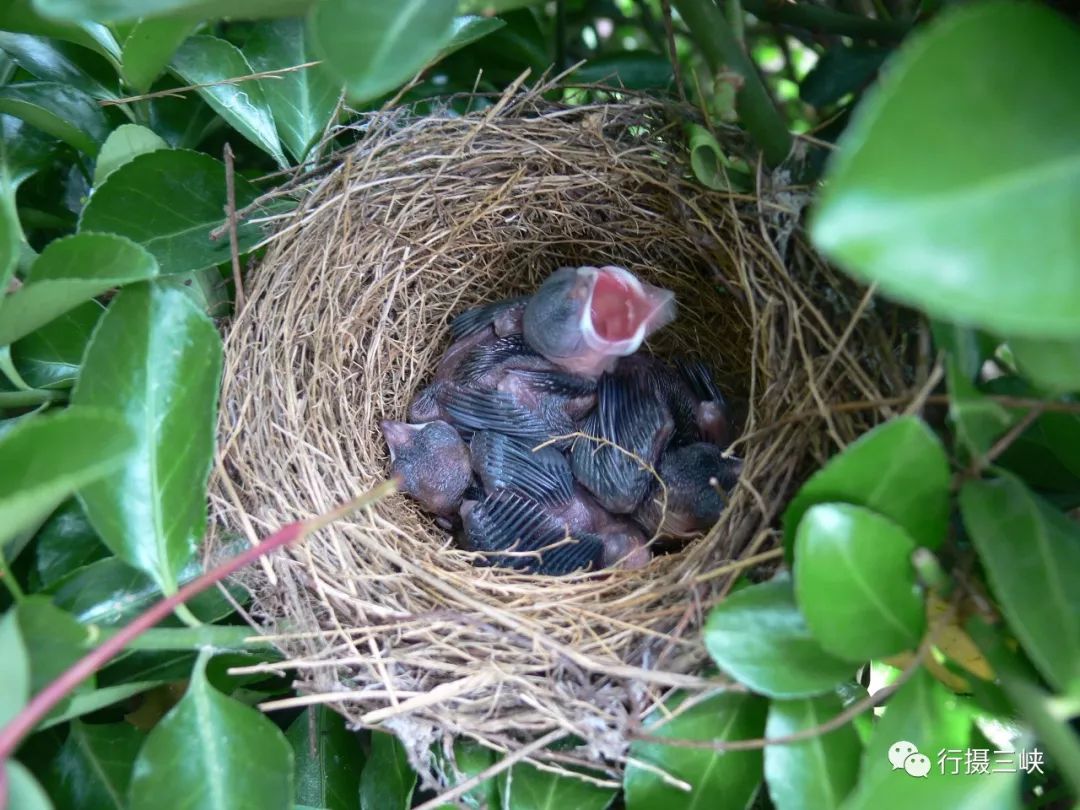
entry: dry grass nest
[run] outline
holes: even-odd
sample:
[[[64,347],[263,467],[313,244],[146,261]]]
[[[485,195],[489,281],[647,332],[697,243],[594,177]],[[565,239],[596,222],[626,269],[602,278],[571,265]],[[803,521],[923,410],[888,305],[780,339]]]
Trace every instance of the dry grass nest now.
[[[559,265],[618,264],[677,294],[679,318],[650,342],[652,352],[705,358],[726,394],[744,406],[735,452],[745,458],[745,471],[718,524],[704,536],[638,570],[549,578],[478,566],[414,502],[395,494],[319,532],[248,574],[254,617],[289,659],[251,669],[294,672],[300,696],[275,705],[327,704],[357,725],[395,731],[425,777],[440,776],[430,749],[458,734],[554,769],[587,762],[616,780],[642,718],[674,688],[705,694],[730,685],[722,676],[704,675],[703,621],[743,571],[778,559],[779,517],[794,488],[815,466],[891,412],[917,374],[906,368],[894,318],[815,256],[799,227],[805,190],[784,188],[782,176],[759,172],[758,193],[712,192],[692,179],[682,130],[693,110],[628,95],[572,108],[546,100],[542,92],[516,89],[474,114],[420,116],[405,108],[360,116],[361,142],[293,187],[300,205],[280,220],[265,257],[247,278],[247,302],[228,332],[217,467],[212,484],[216,549],[237,533],[252,542],[286,522],[316,516],[386,480],[389,456],[377,422],[400,417],[447,345],[449,319],[471,305],[529,291]],[[526,742],[577,736],[580,746],[554,752]],[[742,149],[737,134],[718,135],[734,153]]]

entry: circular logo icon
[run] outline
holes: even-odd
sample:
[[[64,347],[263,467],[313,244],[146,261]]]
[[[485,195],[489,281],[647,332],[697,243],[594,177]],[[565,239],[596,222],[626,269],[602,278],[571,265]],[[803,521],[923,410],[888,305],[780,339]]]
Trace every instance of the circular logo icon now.
[[[931,762],[929,757],[923,754],[917,753],[913,753],[906,758],[904,762],[904,769],[907,774],[914,777],[927,777],[931,767]]]

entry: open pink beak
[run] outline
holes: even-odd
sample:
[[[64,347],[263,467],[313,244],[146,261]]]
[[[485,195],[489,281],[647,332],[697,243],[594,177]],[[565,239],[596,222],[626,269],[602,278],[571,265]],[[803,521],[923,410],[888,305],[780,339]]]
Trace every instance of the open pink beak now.
[[[627,356],[636,351],[648,336],[674,319],[675,315],[674,293],[642,282],[624,268],[608,266],[596,269],[588,304],[584,309],[582,321],[582,332],[589,347],[608,355]]]

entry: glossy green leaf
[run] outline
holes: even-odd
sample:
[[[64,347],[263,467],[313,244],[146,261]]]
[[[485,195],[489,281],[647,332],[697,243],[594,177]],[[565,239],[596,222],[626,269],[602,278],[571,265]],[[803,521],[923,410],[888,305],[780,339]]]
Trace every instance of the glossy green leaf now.
[[[805,512],[816,503],[843,502],[866,507],[892,520],[905,530],[918,544],[933,549],[939,547],[945,538],[948,524],[950,475],[948,460],[939,440],[918,417],[901,417],[887,422],[865,434],[834,457],[802,486],[784,513],[784,542],[790,560],[796,531]]]
[[[72,55],[74,50],[70,45],[45,37],[0,30],[0,48],[11,56],[17,64],[37,79],[71,86],[96,99],[107,99],[116,98],[116,93],[91,76]]]
[[[225,165],[208,155],[184,150],[159,150],[136,157],[114,171],[94,193],[81,215],[80,231],[96,231],[120,234],[142,245],[157,259],[161,273],[171,274],[203,269],[229,261],[229,238],[210,240],[210,232],[224,223],[225,196]],[[243,254],[259,240],[261,232],[257,226],[242,223],[238,229],[239,250]],[[239,175],[236,179],[236,204],[238,209],[252,202],[257,194],[255,188]],[[131,216],[132,200],[138,200],[140,216]]]
[[[626,810],[666,810],[677,807],[687,810],[740,810],[748,807],[762,780],[762,750],[719,752],[635,741],[631,744],[624,782]],[[767,703],[760,697],[745,693],[728,693],[711,697],[684,711],[678,711],[685,695],[680,695],[667,707],[675,714],[671,720],[666,719],[666,713],[655,711],[646,719],[645,730],[650,734],[677,739],[730,741],[761,738],[764,733]],[[691,787],[688,792],[663,779],[663,773]]]
[[[815,243],[860,278],[878,284],[885,293],[943,318],[1033,337],[1080,336],[1080,278],[1075,271],[1080,251],[1072,236],[1080,194],[1080,143],[1069,134],[1080,128],[1080,109],[1059,91],[1061,76],[1080,74],[1080,32],[1053,11],[1035,4],[988,2],[955,8],[901,49],[873,96],[868,94],[842,139],[811,227]],[[912,128],[911,121],[934,121],[934,126]]]
[[[168,148],[168,144],[154,132],[144,127],[134,124],[123,124],[111,132],[102,146],[95,167],[93,178],[94,187],[100,187],[109,174],[139,155]]]
[[[105,309],[96,301],[91,300],[79,305],[15,342],[11,347],[12,358],[21,377],[31,387],[41,389],[66,389],[72,386],[78,375],[83,353],[93,329]]]
[[[463,737],[459,737],[454,741],[453,750],[454,762],[452,767],[447,763],[443,763],[448,779],[448,787],[454,786],[483,772],[495,763],[496,757],[495,752],[488,748]],[[495,776],[485,780],[464,794],[460,801],[467,807],[476,810],[483,808],[496,808],[500,806],[499,783]],[[440,750],[436,749],[436,754],[441,754]]]
[[[160,587],[145,574],[131,567],[115,556],[95,561],[72,571],[51,589],[54,604],[69,612],[80,622],[108,627],[124,625],[163,597]],[[187,601],[187,607],[197,619],[208,622],[219,619],[233,612],[232,606],[215,587]],[[182,586],[196,577],[203,571],[199,562],[192,562],[177,574],[177,584]]]
[[[777,810],[798,810],[809,807],[819,810],[835,810],[854,787],[858,775],[861,746],[857,733],[850,723],[837,729],[796,743],[766,746],[764,757],[764,771],[770,797]],[[765,738],[780,738],[819,726],[839,713],[842,708],[840,698],[833,693],[816,697],[790,701],[774,701],[770,704]]]
[[[756,691],[774,697],[786,698],[803,697],[830,691],[853,674],[854,664],[827,653],[814,637],[796,603],[791,578],[781,573],[768,582],[750,586],[731,594],[711,611],[704,629],[705,645],[713,659],[721,669]]]
[[[0,727],[5,726],[25,706],[31,694],[30,683],[30,661],[19,625],[17,611],[10,608],[0,619],[0,681],[5,685],[0,691]]]
[[[132,810],[161,810],[163,797],[183,797],[188,806],[208,810],[293,810],[293,754],[283,734],[265,715],[222,694],[209,685],[205,673],[207,657],[204,653],[199,659],[184,697],[149,734],[138,755],[131,781],[128,807]]]
[[[796,537],[794,575],[796,599],[815,638],[832,654],[855,662],[884,657],[917,647],[925,626],[925,606],[910,557],[916,546],[909,535],[895,523],[863,507],[837,503],[815,505],[801,518]]]
[[[134,433],[114,414],[83,408],[70,408],[62,412],[26,420],[0,438],[0,457],[5,461],[0,467],[0,545],[26,528],[33,526],[76,490],[116,470],[136,447]]]
[[[86,301],[118,286],[154,277],[158,271],[157,261],[143,247],[128,239],[114,234],[84,232],[52,241],[33,264],[25,285],[0,301],[0,345],[11,343]]]
[[[16,204],[17,178],[11,166],[12,144],[18,143],[16,134],[14,139],[8,134],[18,130],[9,123],[20,120],[6,115],[0,115],[0,124],[4,124],[0,135],[0,291],[6,292],[26,244],[19,218]]]
[[[959,499],[963,519],[1010,627],[1041,674],[1059,690],[1064,690],[1070,682],[1080,676],[1080,593],[1073,582],[1076,571],[1080,570],[1080,526],[1027,489],[1021,481],[1008,474],[993,481],[972,481],[963,486]]]
[[[82,22],[71,22],[64,18],[51,19],[40,14],[34,7],[34,0],[6,0],[0,6],[0,30],[39,35],[78,44],[95,51],[108,58],[115,59],[119,57],[120,50],[109,28],[89,18]]]
[[[0,112],[15,116],[51,135],[92,156],[96,155],[108,132],[108,125],[102,110],[94,98],[75,88],[61,83],[38,81],[0,86]]]
[[[866,748],[857,786],[843,806],[845,810],[900,810],[904,808],[961,808],[965,810],[980,810],[993,807],[1008,810],[1016,807],[1015,800],[1009,801],[1007,795],[1016,792],[1014,777],[1007,773],[965,775],[965,752],[972,743],[972,711],[964,699],[953,694],[924,670],[920,670],[890,699]],[[925,778],[911,777],[903,768],[905,751],[929,757],[930,771]],[[952,761],[939,757],[943,753],[948,757],[960,756],[958,772],[954,774]]]
[[[89,725],[75,720],[71,726],[68,737],[51,767],[53,794],[61,806],[69,810],[127,810],[126,795],[134,762],[144,735],[128,723],[99,724]]]
[[[303,162],[309,150],[324,133],[336,108],[342,90],[319,66],[283,73],[279,77],[261,80],[262,90],[273,116],[279,136],[285,147],[297,162]],[[306,39],[302,20],[294,18],[257,23],[244,47],[244,53],[253,70],[260,72],[289,68],[317,60]]]
[[[282,152],[273,114],[263,92],[262,83],[257,80],[221,83],[226,80],[249,75],[254,72],[243,53],[226,40],[204,35],[191,36],[179,47],[170,63],[170,68],[190,85],[206,85],[197,87],[198,94],[239,133],[268,154],[283,168],[289,163]]]
[[[665,56],[643,51],[628,51],[588,60],[586,64],[574,71],[570,78],[574,83],[593,83],[639,90],[670,88],[674,81],[674,74],[670,60]]]
[[[807,74],[800,85],[800,98],[808,104],[818,107],[828,106],[839,101],[848,94],[860,91],[872,80],[889,53],[889,49],[869,46],[837,44],[826,51]]]
[[[1043,340],[1017,338],[1009,340],[1009,346],[1021,373],[1041,386],[1051,391],[1060,392],[1080,390],[1080,341],[1054,340]]]
[[[368,101],[393,90],[410,79],[431,60],[451,41],[457,0],[402,0],[398,3],[352,2],[348,0],[323,0],[312,9],[308,24],[314,44],[330,70],[345,83],[350,98],[356,102]]]
[[[207,519],[205,493],[213,451],[217,391],[222,359],[221,340],[212,322],[178,290],[142,284],[127,287],[114,299],[87,349],[83,372],[72,396],[72,402],[111,409],[125,420],[137,437],[137,448],[121,469],[79,492],[87,514],[105,544],[120,558],[151,576],[167,594],[175,589],[176,577],[192,555],[204,531]]]
[[[197,27],[197,23],[191,20],[166,17],[139,20],[124,40],[122,48],[121,73],[126,83],[139,93],[146,93],[154,81],[165,69],[180,46]]]
[[[90,20],[104,22],[114,22],[166,16],[182,17],[195,20],[224,18],[245,19],[284,16],[294,16],[303,12],[314,0],[32,0],[41,14],[59,20]]]
[[[364,756],[356,733],[347,730],[343,716],[323,706],[315,706],[307,709],[296,718],[285,733],[295,756],[296,802],[330,810],[359,810],[359,796],[360,776],[364,763]]]
[[[601,787],[579,779],[542,770],[528,763],[520,763],[499,775],[497,781],[501,797],[501,806],[510,810],[561,810],[572,807],[576,810],[603,810],[609,806],[617,793],[614,789]]]
[[[61,505],[48,519],[37,533],[35,540],[35,562],[37,574],[43,588],[48,587],[79,568],[107,556],[108,552],[89,523],[77,499],[72,498]]]
[[[38,729],[50,728],[114,705],[141,693],[162,685],[165,681],[144,681],[99,687],[91,691],[74,694],[65,709],[59,713],[52,715],[39,725]]]
[[[502,28],[506,25],[505,21],[495,17],[474,15],[463,15],[454,18],[451,29],[451,35],[449,40],[440,51],[440,58],[447,56],[473,43]]]
[[[393,733],[373,732],[371,739],[371,754],[361,774],[360,789],[360,803],[362,810],[408,810],[418,777],[409,764],[404,747]]]
[[[30,694],[36,694],[65,671],[86,653],[90,642],[90,636],[86,629],[77,623],[73,617],[51,604],[46,596],[30,596],[17,604],[15,610],[20,634],[25,643],[30,666]],[[71,696],[64,698],[54,710],[54,714],[64,711]],[[93,689],[93,677],[78,687],[79,691],[89,691]]]
[[[9,807],[19,810],[52,810],[53,806],[44,790],[25,767],[12,757],[4,762],[7,778]]]

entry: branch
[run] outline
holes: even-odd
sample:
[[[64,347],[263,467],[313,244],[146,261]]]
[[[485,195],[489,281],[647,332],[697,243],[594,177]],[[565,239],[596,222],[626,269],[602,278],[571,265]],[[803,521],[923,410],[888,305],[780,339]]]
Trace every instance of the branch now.
[[[785,24],[815,32],[888,42],[896,42],[903,38],[910,28],[904,21],[885,20],[854,15],[807,3],[789,2],[785,0],[743,0],[744,9],[760,19],[775,23]]]
[[[736,108],[742,123],[762,150],[768,163],[775,166],[787,158],[792,145],[791,135],[753,63],[740,44],[730,24],[712,0],[672,0],[699,46],[713,75],[727,69],[739,75],[743,84],[738,88]]]

